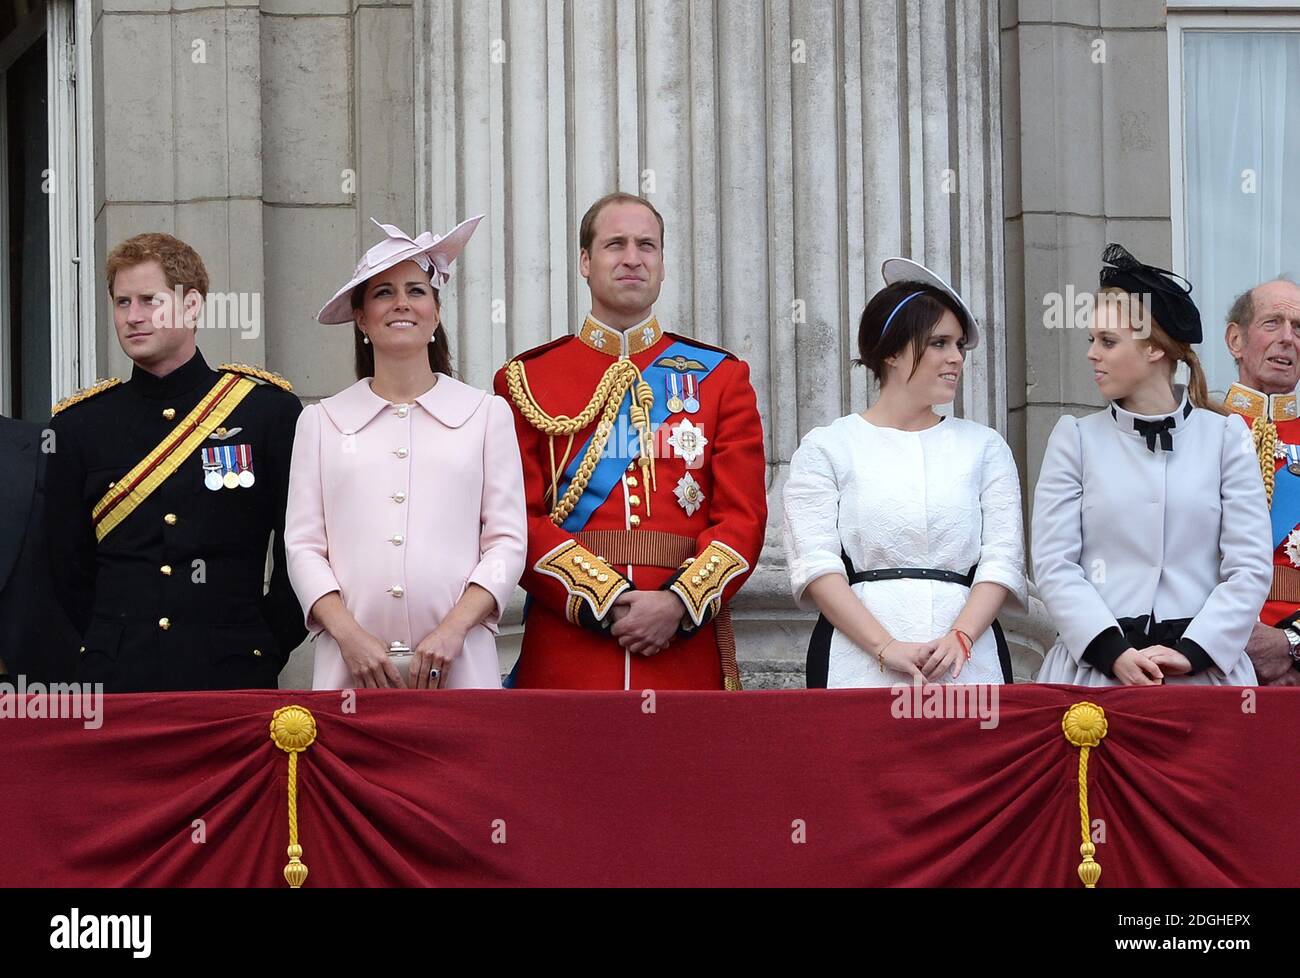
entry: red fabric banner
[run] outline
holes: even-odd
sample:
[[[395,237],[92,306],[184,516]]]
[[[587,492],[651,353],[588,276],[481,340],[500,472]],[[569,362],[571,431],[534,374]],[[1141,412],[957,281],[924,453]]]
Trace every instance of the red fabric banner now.
[[[1110,727],[1089,760],[1089,809],[1105,834],[1097,846],[1102,886],[1300,885],[1296,748],[1300,694],[1293,690],[1076,688],[1027,685],[999,688],[996,712],[965,703],[966,719],[898,716],[926,703],[885,690],[724,693],[598,693],[495,691],[232,692],[104,697],[101,727],[87,730],[80,719],[0,718],[0,885],[43,886],[285,885],[288,756],[271,742],[269,725],[275,709],[295,702],[313,712],[319,736],[298,762],[298,817],[309,886],[446,885],[740,885],[1079,886],[1078,752],[1061,734],[1064,710],[1083,699],[1102,705]]]

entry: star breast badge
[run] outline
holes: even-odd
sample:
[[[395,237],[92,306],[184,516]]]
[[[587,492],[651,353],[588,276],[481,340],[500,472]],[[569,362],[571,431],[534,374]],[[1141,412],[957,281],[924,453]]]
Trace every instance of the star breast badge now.
[[[701,427],[697,427],[688,420],[684,420],[675,427],[667,441],[674,449],[677,455],[689,465],[699,458],[708,442]]]
[[[701,506],[705,496],[695,478],[688,472],[677,483],[674,492],[679,503],[689,517],[693,515]]]
[[[1293,567],[1300,568],[1300,528],[1293,530],[1287,537],[1285,545],[1285,551]]]

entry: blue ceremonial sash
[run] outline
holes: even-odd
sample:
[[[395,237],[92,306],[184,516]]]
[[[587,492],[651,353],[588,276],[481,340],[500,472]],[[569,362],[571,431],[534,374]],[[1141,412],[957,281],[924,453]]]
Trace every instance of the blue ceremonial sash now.
[[[1273,550],[1277,548],[1300,523],[1300,477],[1292,473],[1284,466],[1276,472],[1270,513],[1273,537]]]
[[[630,441],[636,430],[630,422],[631,391],[625,394],[614,423],[614,429],[579,501],[561,526],[566,532],[573,533],[582,529],[593,514],[607,499],[632,459],[625,454],[625,446],[616,443],[620,437]],[[667,348],[655,357],[655,362],[679,356],[704,364],[704,369],[690,371],[701,381],[726,358],[726,354],[679,341]],[[655,431],[669,416],[664,375],[677,372],[670,368],[651,365],[642,371],[642,375],[655,394],[655,401],[650,413],[651,430]],[[595,435],[594,431],[576,453],[564,473],[558,490],[559,497],[563,497]]]

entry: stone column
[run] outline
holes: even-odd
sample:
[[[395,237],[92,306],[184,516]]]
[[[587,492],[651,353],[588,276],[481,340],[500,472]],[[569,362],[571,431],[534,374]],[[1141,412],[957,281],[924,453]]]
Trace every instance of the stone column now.
[[[879,263],[891,254],[911,255],[954,281],[985,324],[985,340],[970,359],[956,411],[1005,432],[1007,407],[997,12],[981,0],[550,0],[415,0],[417,30],[418,222],[441,228],[475,212],[495,215],[466,252],[448,309],[453,348],[466,380],[484,386],[508,355],[569,331],[588,306],[585,287],[577,273],[576,224],[591,201],[613,189],[645,193],[666,217],[666,279],[656,311],[667,327],[727,347],[749,362],[764,421],[769,461],[769,525],[765,554],[736,606],[740,649],[750,668],[783,669],[801,657],[811,621],[793,609],[780,541],[780,491],[792,452],[808,429],[868,405],[872,392],[861,368],[852,368],[859,312],[880,285]]]

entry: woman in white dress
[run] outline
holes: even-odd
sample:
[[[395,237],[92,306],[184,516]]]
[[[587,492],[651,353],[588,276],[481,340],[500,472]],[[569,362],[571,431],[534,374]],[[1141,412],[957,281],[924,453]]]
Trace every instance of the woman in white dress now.
[[[1084,418],[1062,417],[1050,436],[1034,498],[1032,555],[1037,588],[1060,633],[1037,676],[1040,682],[1100,686],[1172,683],[1254,685],[1257,678],[1244,650],[1272,581],[1271,525],[1257,457],[1246,423],[1209,401],[1204,375],[1190,345],[1202,339],[1200,318],[1186,285],[1164,270],[1141,264],[1119,245],[1108,245],[1087,355],[1097,384],[1110,407]],[[1189,365],[1190,387],[1173,385],[1177,362]]]
[[[881,381],[880,398],[864,414],[852,414],[810,431],[794,454],[784,492],[784,541],[796,603],[823,613],[809,650],[809,686],[851,687],[886,686],[899,682],[1002,683],[1011,679],[1006,649],[991,627],[1008,596],[1024,605],[1026,589],[1019,479],[1010,449],[996,432],[978,423],[937,413],[933,407],[953,402],[966,352],[979,342],[977,321],[960,297],[938,276],[907,258],[884,262],[885,287],[869,301],[858,327],[859,360]]]

